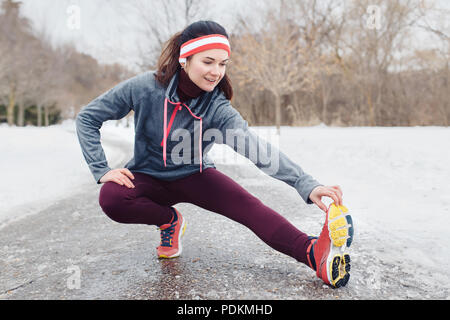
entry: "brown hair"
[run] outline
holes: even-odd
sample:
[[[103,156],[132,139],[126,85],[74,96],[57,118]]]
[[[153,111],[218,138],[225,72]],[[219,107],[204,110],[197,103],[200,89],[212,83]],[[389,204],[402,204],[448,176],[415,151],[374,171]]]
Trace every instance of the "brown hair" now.
[[[221,34],[229,38],[224,28],[217,23],[212,21],[198,21],[190,25],[183,30],[173,35],[164,45],[157,64],[157,71],[155,77],[162,85],[167,86],[175,73],[181,71],[181,66],[179,62],[180,48],[183,43],[192,39],[202,36],[212,34]],[[233,91],[231,81],[226,73],[218,85],[219,88],[224,94],[227,99],[231,100],[233,96]],[[187,57],[188,61],[191,57]]]

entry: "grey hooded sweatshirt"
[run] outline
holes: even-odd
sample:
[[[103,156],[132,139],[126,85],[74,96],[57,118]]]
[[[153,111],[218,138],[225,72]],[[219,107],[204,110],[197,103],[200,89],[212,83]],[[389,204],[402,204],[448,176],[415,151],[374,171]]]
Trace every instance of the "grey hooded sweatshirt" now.
[[[270,176],[286,183],[296,189],[306,203],[311,204],[309,196],[314,188],[321,185],[278,149],[255,134],[248,126],[248,122],[244,120],[238,111],[234,109],[218,86],[211,92],[206,92],[189,101],[189,106],[180,102],[177,92],[179,71],[173,76],[167,88],[163,87],[155,78],[155,71],[148,71],[122,82],[84,106],[76,117],[76,128],[83,155],[97,183],[110,170],[100,140],[100,129],[105,121],[122,119],[133,109],[135,130],[134,157],[124,166],[131,171],[144,173],[158,179],[170,181],[188,176],[216,166],[207,154],[214,143],[226,144],[242,155],[248,158],[261,170]]]

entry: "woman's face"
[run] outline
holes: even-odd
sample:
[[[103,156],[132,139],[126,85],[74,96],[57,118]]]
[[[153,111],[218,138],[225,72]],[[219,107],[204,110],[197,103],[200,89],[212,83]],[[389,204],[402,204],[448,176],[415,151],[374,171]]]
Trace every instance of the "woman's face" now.
[[[212,49],[200,52],[193,55],[187,60],[187,64],[184,68],[190,79],[201,89],[208,92],[212,91],[225,75],[226,67],[229,59],[227,51],[222,49]]]

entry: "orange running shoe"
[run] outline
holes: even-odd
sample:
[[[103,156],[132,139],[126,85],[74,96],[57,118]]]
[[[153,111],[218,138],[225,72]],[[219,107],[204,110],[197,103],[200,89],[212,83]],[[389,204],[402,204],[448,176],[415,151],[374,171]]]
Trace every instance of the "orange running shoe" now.
[[[171,208],[174,214],[172,220],[167,224],[162,225],[157,229],[161,230],[161,239],[160,244],[157,248],[157,252],[158,258],[174,258],[179,256],[182,251],[182,247],[181,238],[184,234],[186,227],[186,222],[179,211],[171,206]]]
[[[327,284],[335,288],[344,287],[350,279],[350,255],[345,251],[350,246],[353,240],[354,230],[351,216],[347,214],[348,210],[345,206],[336,206],[333,202],[327,210],[326,219],[321,233],[319,237],[312,238],[309,246],[307,250],[307,255],[309,266],[316,271],[317,276],[323,280]]]

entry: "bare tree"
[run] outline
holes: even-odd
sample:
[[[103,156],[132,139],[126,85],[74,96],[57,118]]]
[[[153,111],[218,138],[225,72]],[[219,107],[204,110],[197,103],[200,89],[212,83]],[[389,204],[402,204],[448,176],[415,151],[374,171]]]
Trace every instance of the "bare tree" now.
[[[165,42],[175,33],[181,30],[189,24],[201,18],[205,19],[209,17],[210,7],[210,1],[200,0],[167,0],[163,1],[153,0],[133,0],[122,3],[115,8],[124,13],[127,20],[127,26],[139,39],[136,44],[136,50],[138,51],[139,61],[137,64],[139,70],[144,71],[155,68],[160,53]]]
[[[345,53],[351,56],[348,64],[342,64],[342,68],[348,68],[344,73],[360,90],[365,100],[364,104],[367,106],[368,123],[373,126],[381,123],[379,117],[382,105],[383,92],[388,92],[386,88],[388,73],[394,70],[395,55],[405,49],[406,43],[410,41],[410,35],[411,27],[422,17],[419,10],[420,2],[415,0],[394,0],[390,1],[376,0],[352,0],[346,10],[348,21],[346,35],[343,39]],[[374,10],[374,22],[371,18],[370,7]]]
[[[281,100],[283,95],[287,95],[299,90],[310,91],[315,88],[318,68],[320,58],[316,53],[300,43],[298,27],[284,17],[268,12],[264,20],[267,26],[256,34],[245,20],[241,19],[241,24],[244,32],[234,39],[234,54],[233,63],[239,83],[242,87],[252,82],[257,89],[271,91],[275,102],[275,121],[278,135],[280,133],[281,115]]]
[[[427,3],[423,2],[420,8],[425,18],[418,23],[418,27],[426,31],[430,37],[434,40],[435,48],[416,50],[412,58],[414,65],[418,65],[430,75],[428,81],[430,84],[428,98],[432,107],[436,112],[436,117],[442,121],[442,125],[449,126],[450,122],[450,27],[448,21],[450,14],[450,10],[448,9],[436,6],[435,3]],[[433,123],[433,119],[430,119],[430,123]],[[429,15],[432,18],[428,19]]]
[[[3,52],[0,65],[2,70],[0,74],[3,84],[1,87],[8,97],[7,114],[7,120],[9,125],[14,125],[14,110],[17,100],[18,91],[21,82],[26,81],[22,72],[26,69],[27,63],[26,58],[24,58],[25,47],[28,40],[31,28],[29,20],[20,16],[20,8],[21,2],[16,2],[12,0],[4,0],[1,5],[0,21],[3,21],[0,25],[0,46]]]
[[[283,0],[286,6],[285,14],[289,16],[299,26],[299,30],[301,42],[308,52],[316,52],[320,59],[321,63],[317,65],[318,70],[317,75],[317,93],[320,98],[318,103],[312,98],[312,106],[316,115],[319,115],[323,122],[327,122],[329,115],[329,111],[328,106],[333,96],[334,82],[334,76],[340,73],[335,55],[339,50],[340,39],[343,37],[343,29],[345,25],[345,15],[343,14],[344,2],[341,0],[323,0],[319,1],[315,0],[300,1],[292,0]],[[299,111],[299,103],[295,103],[291,106],[297,118]]]

